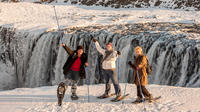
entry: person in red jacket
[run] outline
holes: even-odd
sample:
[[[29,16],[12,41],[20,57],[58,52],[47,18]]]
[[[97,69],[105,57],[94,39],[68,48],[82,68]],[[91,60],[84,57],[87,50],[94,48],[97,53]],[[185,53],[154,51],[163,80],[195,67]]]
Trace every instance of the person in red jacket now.
[[[77,94],[76,93],[77,88],[77,84],[80,78],[83,79],[85,79],[85,71],[84,66],[88,66],[87,60],[87,56],[85,52],[84,54],[84,50],[83,46],[78,46],[76,50],[74,51],[73,51],[67,46],[65,45],[67,44],[62,44],[63,47],[69,55],[69,56],[66,62],[63,67],[63,71],[66,82],[65,81],[66,88],[71,82],[72,84],[71,90],[72,94],[71,96],[72,100],[77,100],[78,98]]]

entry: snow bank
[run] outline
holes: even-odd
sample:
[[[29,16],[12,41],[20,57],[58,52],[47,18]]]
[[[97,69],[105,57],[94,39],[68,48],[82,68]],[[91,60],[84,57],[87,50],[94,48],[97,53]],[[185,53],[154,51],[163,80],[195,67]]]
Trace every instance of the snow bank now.
[[[56,86],[50,87],[32,88],[24,88],[7,91],[0,92],[0,107],[2,112],[139,112],[143,111],[143,104],[131,104],[131,102],[135,100],[136,96],[136,89],[135,85],[129,84],[127,86],[127,93],[131,94],[125,99],[123,101],[114,103],[109,100],[113,99],[111,98],[100,100],[95,97],[101,95],[104,91],[104,85],[90,85],[90,99],[91,97],[89,104],[87,101],[87,86],[79,86],[77,93],[79,95],[80,99],[76,101],[71,101],[70,96],[70,89],[67,90],[65,96],[63,104],[61,108],[57,106],[56,90]],[[156,102],[151,104],[145,102],[147,112],[199,112],[200,110],[199,104],[200,96],[199,91],[200,93],[200,88],[191,88],[173,87],[169,86],[149,85],[147,87],[154,96],[163,96],[160,100]],[[124,93],[125,84],[120,84]],[[113,87],[111,91],[114,91]]]
[[[57,14],[61,28],[77,27],[81,26],[102,25],[121,24],[125,24],[153,22],[167,22],[190,23],[200,23],[200,11],[188,11],[178,10],[156,9],[118,9],[106,8],[94,6],[88,7],[89,6],[69,5],[56,5]],[[53,6],[51,5],[47,5],[28,3],[12,3],[14,4],[6,3],[0,3],[0,26],[9,27],[13,27],[22,30],[39,32],[42,30],[47,30],[57,29],[57,26],[55,18]]]

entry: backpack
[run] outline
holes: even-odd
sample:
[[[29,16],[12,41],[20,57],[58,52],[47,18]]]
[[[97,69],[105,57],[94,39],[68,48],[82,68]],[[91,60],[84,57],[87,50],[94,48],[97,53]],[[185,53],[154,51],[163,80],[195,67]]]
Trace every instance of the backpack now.
[[[149,62],[147,58],[147,66],[146,71],[148,75],[151,75],[152,69],[151,64],[150,66]]]

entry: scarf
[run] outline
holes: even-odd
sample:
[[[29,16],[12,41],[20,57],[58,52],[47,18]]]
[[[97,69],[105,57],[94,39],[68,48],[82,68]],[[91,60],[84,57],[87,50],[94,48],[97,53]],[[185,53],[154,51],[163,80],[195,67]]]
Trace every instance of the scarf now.
[[[114,51],[112,50],[110,51],[106,50],[105,53],[106,54],[102,62],[106,60]]]

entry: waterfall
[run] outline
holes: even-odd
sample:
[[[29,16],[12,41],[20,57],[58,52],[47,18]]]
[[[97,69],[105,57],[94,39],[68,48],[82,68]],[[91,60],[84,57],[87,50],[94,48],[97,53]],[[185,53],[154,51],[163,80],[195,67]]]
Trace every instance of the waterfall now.
[[[63,42],[73,50],[75,50],[78,45],[83,45],[85,51],[88,55],[89,70],[88,71],[90,84],[104,83],[101,64],[102,60],[102,55],[96,51],[92,38],[96,38],[104,49],[107,42],[112,42],[115,50],[119,50],[122,53],[120,61],[120,82],[127,82],[131,83],[133,80],[133,70],[127,65],[128,61],[134,62],[134,48],[139,45],[143,48],[144,52],[148,57],[150,63],[153,69],[152,73],[149,77],[149,83],[156,84],[193,87],[200,87],[200,44],[199,33],[196,29],[200,28],[200,26],[196,24],[166,23],[140,23],[136,24],[117,25],[99,26],[93,26],[64,29]],[[34,87],[50,85],[55,85],[64,80],[63,72],[62,68],[69,55],[64,50],[61,45],[60,34],[56,32],[42,32],[38,33],[30,32],[21,32],[11,28],[0,27],[0,85],[1,83],[0,90],[6,89],[10,89],[18,87]],[[86,81],[82,80],[82,84]]]

